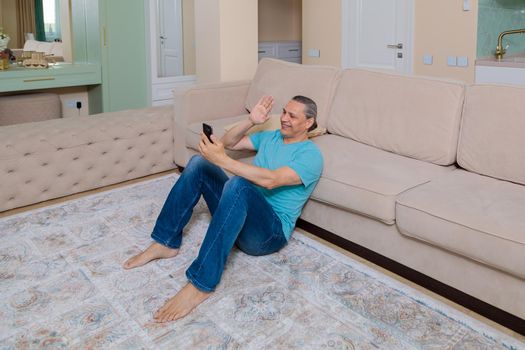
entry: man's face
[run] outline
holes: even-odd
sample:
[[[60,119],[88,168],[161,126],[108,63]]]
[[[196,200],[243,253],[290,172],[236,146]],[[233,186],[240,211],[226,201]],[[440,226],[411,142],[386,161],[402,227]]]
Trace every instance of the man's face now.
[[[305,107],[302,103],[292,100],[283,108],[280,120],[281,122],[281,127],[280,131],[284,138],[292,138],[300,136],[306,133],[313,123],[313,118],[307,118],[305,114]]]

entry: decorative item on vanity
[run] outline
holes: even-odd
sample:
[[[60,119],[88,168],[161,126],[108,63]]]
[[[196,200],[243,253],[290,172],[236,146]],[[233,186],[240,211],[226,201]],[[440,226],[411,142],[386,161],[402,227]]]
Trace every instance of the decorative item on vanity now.
[[[3,29],[4,28],[0,27],[0,50],[2,50],[6,49],[8,44],[10,40],[10,37],[6,34],[3,33]]]
[[[0,52],[0,70],[4,70],[9,68],[9,65],[15,58],[11,50],[7,48],[1,51]]]
[[[23,65],[25,68],[29,68],[38,69],[48,68],[49,64],[45,57],[45,54],[41,52],[33,52],[30,59],[26,59],[23,61]]]

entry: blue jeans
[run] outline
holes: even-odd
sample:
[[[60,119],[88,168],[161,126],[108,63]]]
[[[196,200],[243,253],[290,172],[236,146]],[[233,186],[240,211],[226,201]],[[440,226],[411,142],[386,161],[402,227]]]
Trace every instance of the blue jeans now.
[[[250,255],[264,255],[276,252],[287,244],[280,220],[262,194],[252,183],[241,177],[235,176],[229,179],[223,170],[200,156],[194,156],[190,161],[173,187],[158,217],[151,236],[153,240],[165,246],[176,249],[181,246],[183,229],[190,219],[194,208],[202,194],[211,213],[212,218],[198,255],[186,272],[186,276],[193,285],[203,292],[213,292],[219,283],[229,254],[234,244],[244,252]]]

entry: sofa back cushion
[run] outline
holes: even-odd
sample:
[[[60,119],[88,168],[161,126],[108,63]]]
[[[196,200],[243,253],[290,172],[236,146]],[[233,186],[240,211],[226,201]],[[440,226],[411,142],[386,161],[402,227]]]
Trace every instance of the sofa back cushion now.
[[[318,124],[324,127],[329,110],[333,95],[341,70],[335,67],[306,65],[296,64],[274,59],[265,58],[260,61],[255,75],[250,86],[246,101],[246,109],[251,110],[263,95],[270,95],[274,97],[275,101],[272,113],[276,114],[280,114],[283,108],[290,99],[296,95],[303,95],[314,100],[318,107]]]
[[[467,170],[500,179],[525,184],[525,88],[519,87],[488,85],[475,85],[469,87],[467,91],[458,147],[458,162],[460,166]]]
[[[326,128],[331,133],[347,137],[366,144],[401,155],[441,165],[449,165],[455,163],[460,120],[464,96],[464,84],[460,83],[420,77],[412,77],[354,69],[347,69],[343,73],[336,91]]]

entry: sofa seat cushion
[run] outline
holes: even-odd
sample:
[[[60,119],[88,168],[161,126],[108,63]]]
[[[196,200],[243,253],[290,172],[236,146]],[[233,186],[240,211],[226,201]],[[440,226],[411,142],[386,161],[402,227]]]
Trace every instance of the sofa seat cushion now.
[[[334,135],[324,135],[312,140],[321,148],[324,159],[324,168],[322,176],[312,196],[313,199],[350,211],[365,215],[388,224],[393,224],[395,220],[395,202],[398,195],[412,188],[425,183],[450,171],[455,168],[440,166],[391,153],[342,137]]]
[[[396,218],[398,227],[403,234],[422,240],[434,245],[457,253],[525,279],[525,187],[515,184],[479,175],[461,170],[457,170],[449,174],[405,193],[398,198],[396,209]]]
[[[248,118],[248,114],[232,117],[219,119],[205,122],[210,125],[213,129],[213,133],[217,138],[221,138],[225,133],[227,127],[244,119]],[[189,124],[186,130],[186,146],[198,152],[199,150],[198,146],[200,141],[200,136],[202,132],[202,122],[195,123]],[[238,159],[252,156],[256,153],[252,151],[234,151],[226,150],[226,152],[231,158]]]

